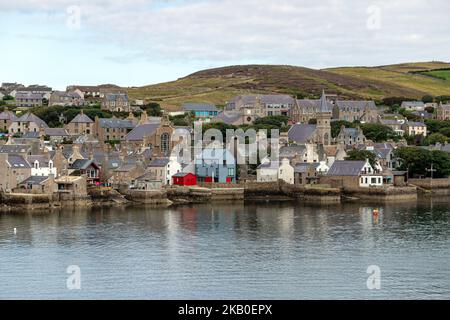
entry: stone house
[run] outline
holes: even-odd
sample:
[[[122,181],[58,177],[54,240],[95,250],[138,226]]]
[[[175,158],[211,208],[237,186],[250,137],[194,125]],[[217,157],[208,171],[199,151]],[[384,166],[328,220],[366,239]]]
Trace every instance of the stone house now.
[[[114,112],[129,112],[131,111],[127,93],[109,93],[104,95],[104,97],[101,104],[101,109],[104,110]]]
[[[12,192],[21,193],[44,194],[52,194],[57,191],[57,186],[54,182],[54,176],[30,176],[30,177],[21,182],[16,189]]]
[[[168,157],[164,158],[157,158],[151,161],[147,166],[146,171],[150,173],[154,176],[157,181],[162,181],[163,185],[172,185],[173,181],[172,177],[176,174],[182,172],[182,166],[178,161],[176,157]]]
[[[122,165],[118,168],[112,171],[112,175],[108,180],[109,183],[115,186],[125,186],[130,187],[135,180],[146,172],[144,165],[141,161],[138,161],[134,163],[127,163]]]
[[[56,189],[58,193],[64,195],[68,195],[72,197],[87,197],[87,182],[85,176],[68,176],[64,175],[54,180],[56,185]]]
[[[48,125],[40,118],[33,114],[29,112],[13,120],[8,130],[10,134],[23,134],[29,132],[40,132],[40,128],[48,128]]]
[[[0,191],[9,192],[13,189],[17,188],[20,183],[25,180],[31,176],[31,165],[23,156],[10,154],[0,153]]]
[[[110,141],[119,141],[123,139],[136,127],[137,123],[136,119],[119,119],[114,117],[112,118],[103,118],[95,117],[95,121],[93,126],[94,130],[93,132],[95,137],[101,142]]]
[[[404,136],[405,132],[404,128],[403,130],[404,123],[405,125],[405,120],[401,120],[381,119],[380,122],[380,124],[384,125],[389,127],[400,136]]]
[[[83,110],[82,109],[80,113],[71,120],[65,127],[65,128],[68,132],[70,135],[74,135],[93,134],[94,122],[94,121],[84,114]]]
[[[289,116],[292,108],[293,110],[295,103],[295,99],[289,95],[279,94],[257,94],[255,95],[246,95],[236,96],[226,103],[225,109],[239,111],[245,118],[245,123],[251,123],[258,118],[263,117],[280,115]]]
[[[83,106],[85,103],[83,95],[77,92],[54,91],[51,95],[49,101],[49,106]]]
[[[0,113],[0,132],[7,133],[12,122],[16,120],[17,119],[16,115],[12,112],[6,109],[4,111]]]
[[[18,107],[38,107],[43,105],[43,98],[42,94],[29,92],[17,92],[15,98],[16,104],[14,104]]]
[[[349,161],[345,160],[343,161],[335,161],[327,173],[327,174],[320,178],[320,183],[325,184],[329,184],[334,187],[341,188],[360,188],[379,187],[383,187],[383,173],[375,169],[370,165],[369,160],[363,161]]]
[[[142,190],[160,190],[163,186],[164,185],[162,181],[157,179],[156,175],[152,172],[148,172],[133,180],[131,184],[131,189]]]
[[[442,101],[437,108],[436,111],[437,120],[443,121],[448,120],[450,120],[450,104],[442,104]]]
[[[333,119],[338,120],[342,120],[351,122],[358,121],[365,123],[376,123],[379,118],[379,114],[378,110],[374,101],[351,101],[337,100],[333,108]]]
[[[336,140],[338,144],[349,145],[354,145],[363,144],[366,142],[366,138],[362,130],[359,126],[356,128],[346,128],[345,126],[341,126],[341,129],[336,139]]]

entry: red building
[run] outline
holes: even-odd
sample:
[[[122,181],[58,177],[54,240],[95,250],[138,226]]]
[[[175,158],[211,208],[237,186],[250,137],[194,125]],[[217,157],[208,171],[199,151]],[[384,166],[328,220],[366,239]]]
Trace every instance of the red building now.
[[[197,176],[191,173],[179,173],[177,174],[172,176],[173,181],[173,185],[188,186],[193,186],[197,185]]]

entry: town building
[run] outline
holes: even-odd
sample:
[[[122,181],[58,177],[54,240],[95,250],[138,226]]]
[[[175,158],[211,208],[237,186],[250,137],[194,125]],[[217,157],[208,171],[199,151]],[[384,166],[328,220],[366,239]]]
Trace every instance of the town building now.
[[[76,159],[69,167],[69,175],[84,176],[86,177],[87,184],[91,185],[100,183],[101,173],[99,165],[95,161],[88,159]]]
[[[48,154],[46,155],[31,155],[27,157],[27,161],[30,163],[31,167],[31,176],[44,176],[48,177],[48,176],[52,175],[57,178],[57,169],[54,165],[53,161],[50,159]]]
[[[131,108],[129,103],[128,96],[126,93],[107,93],[104,97],[101,104],[101,109],[104,110],[112,112],[130,112]]]
[[[417,111],[421,112],[425,110],[425,106],[424,102],[420,101],[403,101],[400,108],[409,111]]]
[[[18,187],[19,184],[31,176],[31,166],[24,156],[20,155],[10,154],[4,153],[0,153],[0,191],[9,192]]]
[[[326,99],[325,93],[323,93],[320,102],[320,108],[316,115],[316,124],[296,124],[291,127],[288,133],[289,140],[297,144],[314,143],[314,144],[329,145],[331,144],[331,124],[332,110],[329,109],[329,104]]]
[[[442,101],[437,108],[436,111],[436,116],[437,120],[443,121],[450,120],[450,104],[442,104]]]
[[[24,92],[21,91],[16,93],[15,98],[15,105],[18,107],[38,107],[43,105],[43,98],[42,94],[38,93],[28,92],[30,91]]]
[[[23,134],[29,132],[40,132],[40,128],[48,128],[48,125],[41,119],[32,113],[28,112],[21,116],[14,119],[8,129],[10,134]]]
[[[71,120],[65,127],[69,134],[77,136],[78,135],[89,135],[94,133],[93,128],[94,130],[94,121],[91,119],[81,110],[81,113],[80,113]]]
[[[383,173],[371,167],[369,160],[363,161],[351,161],[345,160],[343,161],[335,161],[326,174],[320,178],[320,183],[324,184],[328,184],[334,187],[350,189],[355,188],[382,187],[383,185]]]
[[[426,137],[427,135],[427,127],[425,123],[421,122],[407,121],[403,126],[404,132],[410,136],[421,136]]]
[[[193,115],[197,118],[203,119],[207,119],[212,118],[217,116],[219,112],[219,110],[216,106],[212,104],[190,103],[184,103],[182,107],[185,113],[193,113]]]
[[[197,185],[197,178],[194,174],[190,173],[181,172],[176,174],[172,177],[173,182],[172,183],[173,185],[182,186],[193,186]]]
[[[166,157],[164,158],[157,158],[150,162],[147,167],[146,171],[152,173],[158,181],[162,181],[164,185],[172,185],[173,181],[172,177],[178,173],[182,172],[182,166],[178,161],[176,157]]]
[[[16,115],[12,112],[6,109],[4,111],[0,113],[0,132],[7,133],[12,122],[16,120],[17,119]]]
[[[54,91],[51,95],[49,101],[49,106],[83,106],[85,103],[84,98],[81,93],[76,92]]]
[[[336,140],[338,144],[349,145],[354,145],[363,144],[366,142],[366,138],[364,135],[363,131],[359,126],[356,128],[346,128],[345,126],[341,126],[341,129],[336,139]]]
[[[115,117],[111,118],[100,118],[96,115],[93,127],[94,131],[93,130],[94,135],[98,140],[102,142],[107,141],[120,141],[136,127],[137,123],[136,119],[119,119]]]
[[[232,153],[228,149],[218,148],[204,148],[200,154],[195,156],[195,173],[199,182],[204,182],[209,183],[213,182],[218,183],[236,183],[237,168],[235,159]]]

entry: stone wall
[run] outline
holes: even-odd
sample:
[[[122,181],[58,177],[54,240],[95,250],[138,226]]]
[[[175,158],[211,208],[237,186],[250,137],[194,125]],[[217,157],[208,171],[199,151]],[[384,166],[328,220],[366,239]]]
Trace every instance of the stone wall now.
[[[409,179],[409,184],[411,184],[417,186],[421,188],[428,189],[432,188],[433,189],[450,189],[450,178],[440,179],[436,179],[430,180],[432,179],[428,178],[426,179]]]

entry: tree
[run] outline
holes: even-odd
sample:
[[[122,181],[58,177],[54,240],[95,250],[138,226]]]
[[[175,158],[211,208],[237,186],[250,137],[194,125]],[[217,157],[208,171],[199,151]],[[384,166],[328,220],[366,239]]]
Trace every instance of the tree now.
[[[427,169],[431,164],[431,153],[427,150],[421,148],[415,147],[402,147],[394,151],[394,155],[399,159],[400,164],[398,168],[401,170],[408,171],[410,176],[419,175],[425,176],[427,173]]]
[[[389,127],[381,124],[371,123],[364,123],[366,124],[361,124],[360,126],[366,138],[375,142],[383,142],[389,140],[399,141],[399,137],[392,128]]]
[[[14,97],[10,95],[5,95],[3,98],[4,101],[13,100],[14,100]]]
[[[433,133],[425,138],[424,141],[424,145],[434,145],[437,143],[445,144],[448,140],[448,138],[444,135],[440,133]]]
[[[338,121],[335,121],[331,122],[331,132],[332,138],[336,138],[339,134],[342,126],[344,126],[347,128],[354,128],[359,124],[352,123],[348,121],[342,120]]]
[[[149,116],[160,117],[162,116],[162,110],[160,104],[159,104],[155,102],[151,102],[146,105],[142,106],[141,109],[145,110]]]
[[[366,161],[364,160],[369,159],[369,162],[373,168],[374,167],[377,163],[376,155],[373,153],[367,150],[352,150],[347,153],[346,161],[347,160],[361,160]]]
[[[426,95],[422,97],[422,102],[426,103],[430,103],[434,102],[434,97],[430,95]]]

